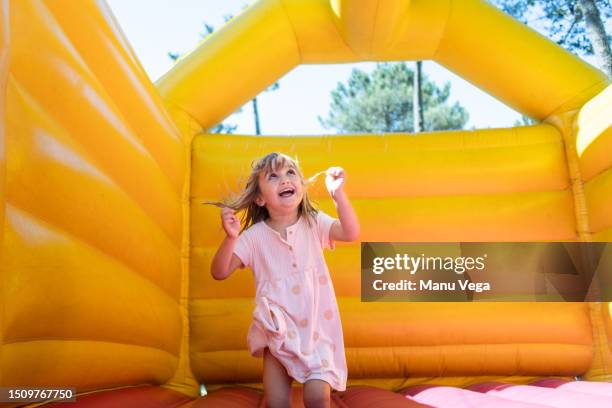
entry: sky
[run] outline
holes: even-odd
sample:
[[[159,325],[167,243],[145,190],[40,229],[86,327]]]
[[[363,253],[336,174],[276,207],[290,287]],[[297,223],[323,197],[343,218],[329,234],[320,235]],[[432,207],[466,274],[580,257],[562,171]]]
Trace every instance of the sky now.
[[[186,53],[195,48],[201,39],[200,35],[206,23],[218,30],[224,23],[224,16],[238,14],[244,6],[251,4],[253,0],[107,0],[123,31],[151,80],[155,81],[174,66],[167,52]],[[317,117],[327,117],[331,100],[330,93],[339,83],[347,80],[355,67],[369,72],[375,68],[375,63],[361,63],[357,64],[311,65],[299,66],[279,80],[279,89],[272,92],[263,92],[258,98],[261,130],[264,135],[312,135],[334,133],[321,127]],[[470,113],[465,129],[482,128],[511,127],[522,116],[461,78],[432,61],[423,61],[423,73],[440,86],[447,82],[451,83],[450,103],[457,101]],[[246,104],[241,111],[226,118],[225,123],[237,125],[236,134],[255,134],[255,128],[251,104]]]

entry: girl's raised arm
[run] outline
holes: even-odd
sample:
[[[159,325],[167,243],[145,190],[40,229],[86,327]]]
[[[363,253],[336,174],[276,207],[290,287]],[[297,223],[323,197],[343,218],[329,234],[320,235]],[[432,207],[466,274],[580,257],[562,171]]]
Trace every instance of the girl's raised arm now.
[[[235,215],[235,211],[229,208],[223,208],[221,212],[222,225],[227,235],[221,245],[218,249],[213,259],[211,267],[211,273],[214,279],[221,280],[228,278],[238,267],[244,267],[240,258],[233,253],[240,230],[240,223]]]
[[[333,200],[337,210],[339,222],[334,222],[330,230],[330,240],[350,242],[359,239],[360,229],[359,222],[355,212],[349,200],[344,191],[343,187],[346,175],[344,170],[340,167],[332,167],[327,171],[326,186]]]
[[[237,238],[228,237],[226,237],[214,256],[211,267],[211,273],[214,279],[219,280],[223,280],[227,278],[238,268],[244,266],[240,258],[233,253],[233,252]]]

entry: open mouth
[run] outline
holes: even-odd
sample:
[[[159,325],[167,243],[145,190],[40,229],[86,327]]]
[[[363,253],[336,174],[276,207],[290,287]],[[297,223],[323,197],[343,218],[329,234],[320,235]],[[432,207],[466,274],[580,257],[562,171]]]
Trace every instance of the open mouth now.
[[[292,188],[288,188],[283,190],[279,193],[279,196],[284,197],[289,197],[295,194],[295,190]]]

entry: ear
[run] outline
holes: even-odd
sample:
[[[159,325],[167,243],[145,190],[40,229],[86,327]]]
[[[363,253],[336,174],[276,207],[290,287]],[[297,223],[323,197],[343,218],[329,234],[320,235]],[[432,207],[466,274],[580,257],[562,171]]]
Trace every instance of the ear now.
[[[255,202],[258,206],[263,207],[265,204],[265,202],[259,193],[255,199]]]

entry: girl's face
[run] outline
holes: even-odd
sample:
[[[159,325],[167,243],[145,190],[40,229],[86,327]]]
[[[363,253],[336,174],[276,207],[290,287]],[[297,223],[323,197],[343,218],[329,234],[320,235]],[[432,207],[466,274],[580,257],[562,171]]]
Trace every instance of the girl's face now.
[[[286,214],[296,210],[302,201],[304,195],[302,181],[298,173],[294,167],[286,166],[267,173],[263,170],[259,175],[259,185],[260,193],[256,201],[258,205],[266,207],[270,213],[281,213]]]

